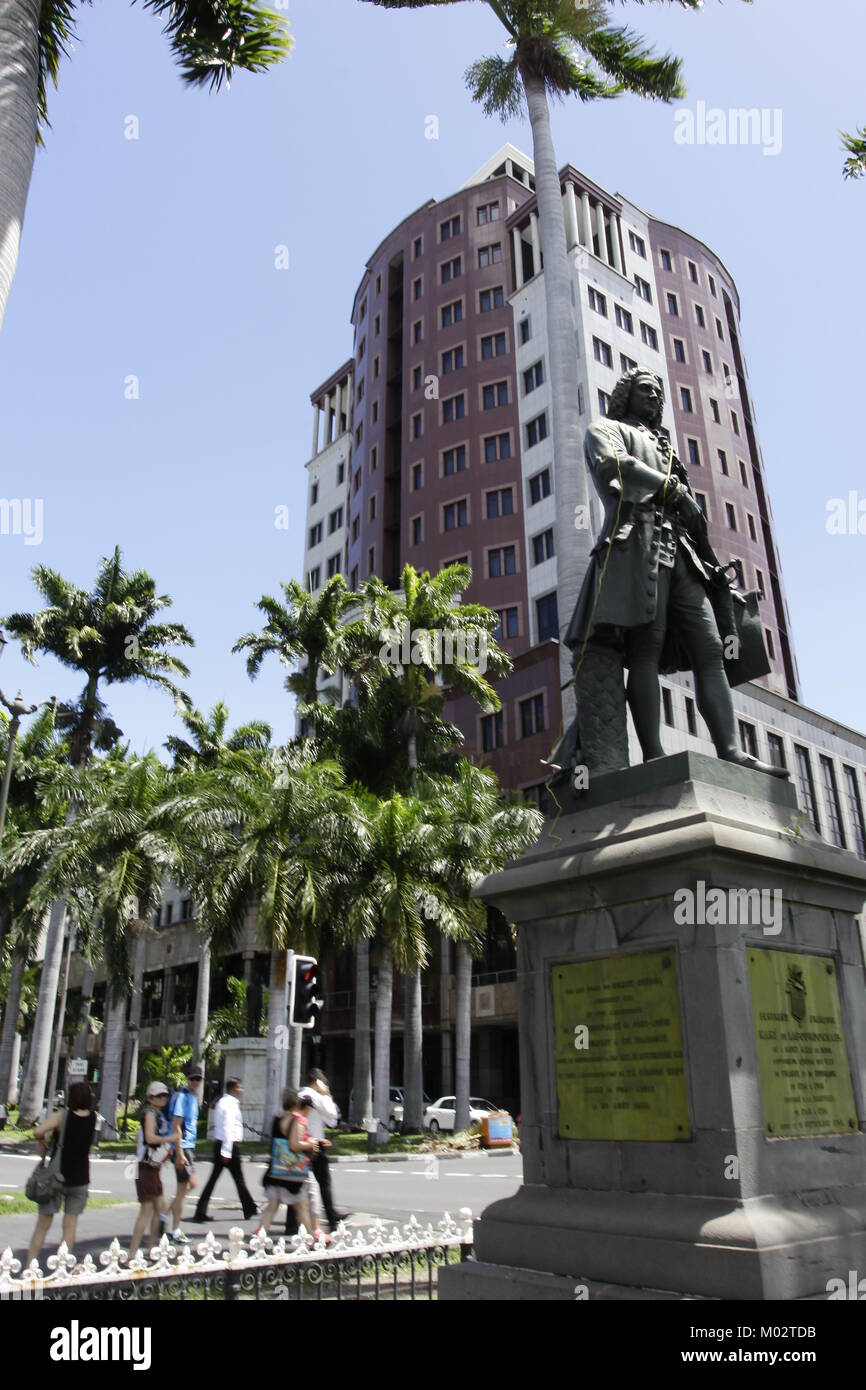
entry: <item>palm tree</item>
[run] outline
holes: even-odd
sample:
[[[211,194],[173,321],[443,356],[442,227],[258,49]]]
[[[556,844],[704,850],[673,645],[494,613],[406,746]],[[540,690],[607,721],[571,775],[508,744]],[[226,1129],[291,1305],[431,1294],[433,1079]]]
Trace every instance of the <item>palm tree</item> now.
[[[333,675],[344,662],[347,655],[345,613],[357,600],[348,590],[342,575],[336,574],[329,579],[318,594],[308,591],[294,579],[282,584],[284,601],[264,594],[256,606],[267,617],[262,633],[251,632],[238,639],[232,652],[247,651],[247,670],[251,680],[257,676],[266,655],[275,653],[284,665],[291,666],[300,661],[304,664],[286,678],[285,686],[305,706],[313,705],[318,699],[318,683],[321,672]],[[332,696],[333,690],[321,692]]]
[[[546,303],[557,502],[556,543],[560,626],[565,628],[575,605],[588,558],[589,532],[574,530],[577,508],[589,506],[588,486],[582,459],[582,432],[577,400],[578,360],[571,297],[571,279],[560,181],[551,134],[548,98],[576,97],[583,102],[631,93],[668,102],[683,95],[680,60],[669,56],[658,57],[629,29],[612,22],[608,0],[483,0],[507,31],[510,56],[491,56],[472,63],[465,74],[469,90],[486,114],[506,120],[527,109],[532,133]],[[416,9],[453,4],[460,0],[363,0],[390,9]],[[559,650],[563,683],[571,681],[569,651],[563,642]],[[700,9],[703,0],[669,0],[688,10]],[[564,700],[568,714],[573,693]]]
[[[531,845],[539,835],[543,818],[535,808],[503,800],[495,773],[462,759],[454,779],[426,779],[420,791],[428,800],[431,814],[437,822],[439,855],[438,874],[453,899],[461,905],[454,935],[456,941],[455,1132],[469,1127],[471,1015],[471,950],[479,944],[486,924],[486,906],[470,896],[474,885],[485,875],[497,871]]]
[[[112,556],[102,559],[93,590],[82,590],[46,566],[34,567],[33,580],[48,605],[37,613],[14,613],[1,624],[21,641],[24,656],[33,661],[37,652],[50,654],[64,665],[85,675],[85,686],[77,702],[58,709],[57,724],[69,732],[69,761],[75,768],[86,765],[95,747],[110,748],[121,735],[100,698],[100,685],[141,681],[160,687],[179,700],[185,699],[171,677],[188,675],[188,668],[167,649],[178,645],[193,646],[193,640],[183,625],[153,621],[161,612],[171,606],[171,598],[157,594],[154,580],[144,571],[125,572],[120,551],[117,547]],[[21,1114],[30,1121],[40,1112],[48,1075],[53,1013],[61,966],[66,903],[58,898],[50,910],[28,1082],[21,1099]]]
[[[853,133],[843,132],[842,137],[843,148],[848,152],[843,167],[843,178],[848,179],[860,178],[866,175],[866,127],[861,127]]]
[[[121,1084],[121,1063],[128,1030],[134,1055],[145,959],[144,940],[153,929],[148,920],[161,902],[163,881],[179,869],[180,853],[176,828],[165,811],[173,776],[153,754],[127,761],[122,754],[115,754],[84,767],[66,770],[66,790],[76,806],[76,817],[59,829],[33,831],[22,836],[9,857],[12,865],[39,863],[44,867],[30,900],[36,912],[61,895],[74,904],[78,918],[99,924],[101,950],[107,969],[106,1015],[99,1104],[110,1132],[116,1130],[116,1103]]]
[[[0,0],[0,198],[0,320],[2,324],[17,260],[20,237],[36,149],[42,142],[42,131],[47,125],[47,90],[50,81],[57,85],[60,60],[68,55],[78,6],[77,0]],[[144,6],[164,21],[164,31],[185,83],[218,89],[238,68],[258,73],[283,60],[293,45],[282,18],[248,0],[144,0]]]
[[[194,772],[198,769],[216,770],[230,774],[238,762],[236,756],[252,753],[266,754],[271,740],[271,727],[262,721],[252,721],[239,727],[226,738],[229,712],[224,702],[217,702],[208,715],[194,709],[181,709],[179,713],[189,738],[170,736],[164,745],[172,755],[176,770]],[[208,1025],[211,960],[210,937],[200,922],[200,946],[193,1043],[193,1056],[201,1058]],[[185,878],[189,886],[202,881],[210,872],[207,857],[195,863],[192,852],[195,847],[189,846],[184,862]]]

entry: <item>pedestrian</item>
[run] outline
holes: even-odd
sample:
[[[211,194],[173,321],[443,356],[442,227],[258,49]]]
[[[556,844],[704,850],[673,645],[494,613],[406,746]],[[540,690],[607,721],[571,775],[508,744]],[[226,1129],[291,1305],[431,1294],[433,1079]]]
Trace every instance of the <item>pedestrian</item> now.
[[[301,1099],[295,1090],[286,1090],[282,1098],[282,1109],[273,1119],[271,1130],[271,1159],[264,1178],[264,1189],[267,1206],[255,1234],[266,1235],[281,1203],[293,1208],[299,1225],[310,1233],[312,1227],[309,1203],[309,1184],[310,1158],[318,1150],[318,1141],[308,1136],[308,1118],[312,1107],[309,1099]]]
[[[63,1207],[62,1238],[71,1254],[75,1243],[78,1218],[86,1207],[90,1180],[89,1153],[93,1140],[96,1117],[93,1110],[93,1094],[87,1082],[77,1082],[70,1087],[68,1110],[57,1109],[41,1124],[35,1126],[34,1135],[41,1154],[46,1154],[48,1147],[44,1141],[48,1134],[55,1133],[52,1154],[60,1149],[59,1170],[65,1187],[40,1206],[36,1224],[27,1253],[27,1266],[38,1257],[55,1214]]]
[[[195,1166],[195,1150],[201,1093],[204,1074],[200,1065],[192,1063],[187,1071],[187,1085],[177,1090],[171,1098],[169,1112],[172,1125],[171,1138],[174,1148],[173,1160],[176,1172],[177,1190],[169,1219],[170,1239],[176,1244],[184,1244],[188,1241],[180,1226],[185,1198],[196,1187]]]
[[[243,1093],[243,1083],[237,1078],[232,1078],[227,1082],[225,1093],[217,1102],[214,1108],[214,1139],[212,1171],[199,1199],[193,1220],[197,1223],[211,1221],[215,1219],[207,1214],[207,1207],[220,1173],[227,1167],[233,1178],[242,1207],[243,1218],[247,1219],[256,1214],[258,1208],[246,1185],[242,1169],[240,1145],[243,1139],[244,1129],[240,1100]]]
[[[130,1259],[138,1252],[145,1229],[150,1219],[150,1240],[153,1245],[160,1239],[161,1220],[165,1207],[162,1173],[163,1165],[171,1159],[173,1151],[168,1141],[171,1128],[167,1113],[169,1094],[168,1088],[163,1082],[155,1081],[149,1084],[146,1091],[146,1103],[140,1114],[140,1121],[136,1149],[137,1166],[136,1191],[140,1204],[139,1213],[134,1226],[129,1249]]]
[[[319,1140],[319,1148],[312,1158],[311,1167],[321,1195],[321,1199],[331,1232],[335,1230],[340,1221],[345,1219],[350,1213],[340,1213],[335,1208],[332,1195],[330,1175],[330,1163],[326,1150],[332,1146],[325,1136],[325,1127],[336,1128],[339,1122],[339,1111],[332,1097],[326,1075],[320,1069],[312,1069],[308,1076],[308,1084],[299,1093],[301,1098],[308,1097],[311,1103],[308,1121],[310,1137]]]

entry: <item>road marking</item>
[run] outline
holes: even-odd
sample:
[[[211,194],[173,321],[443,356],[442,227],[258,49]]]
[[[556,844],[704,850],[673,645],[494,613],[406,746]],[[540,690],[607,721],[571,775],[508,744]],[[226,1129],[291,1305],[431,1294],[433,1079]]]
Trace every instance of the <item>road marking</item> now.
[[[100,1189],[90,1188],[89,1192],[95,1195],[114,1195],[111,1189]]]

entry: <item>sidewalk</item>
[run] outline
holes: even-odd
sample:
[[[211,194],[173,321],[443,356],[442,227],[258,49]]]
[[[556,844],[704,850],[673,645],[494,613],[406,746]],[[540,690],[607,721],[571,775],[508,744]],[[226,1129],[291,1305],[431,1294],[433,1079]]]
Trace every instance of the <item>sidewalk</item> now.
[[[345,1154],[329,1156],[331,1163],[385,1163],[425,1161],[431,1158],[444,1161],[463,1159],[479,1153],[486,1158],[519,1155],[520,1150],[516,1145],[507,1148],[462,1150],[458,1151],[417,1151],[393,1153],[384,1152],[372,1154],[364,1153],[351,1155]],[[0,1155],[9,1154],[37,1156],[36,1145],[31,1141],[4,1141],[0,1134]],[[126,1162],[134,1161],[134,1151],[115,1152],[93,1149],[92,1156],[96,1158]],[[269,1150],[263,1148],[243,1154],[245,1160],[260,1161],[269,1157]],[[202,1150],[204,1159],[209,1156]]]

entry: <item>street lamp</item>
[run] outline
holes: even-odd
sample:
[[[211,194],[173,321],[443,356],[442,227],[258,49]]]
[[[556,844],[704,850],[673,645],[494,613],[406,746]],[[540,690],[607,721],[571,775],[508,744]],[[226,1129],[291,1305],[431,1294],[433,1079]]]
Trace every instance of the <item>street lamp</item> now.
[[[8,741],[6,761],[0,795],[0,839],[2,839],[11,777],[14,748],[22,718],[37,711],[41,706],[37,704],[28,707],[24,702],[20,689],[14,700],[9,700],[0,689],[0,702],[10,712],[11,718],[8,729]],[[57,698],[55,695],[51,700],[42,702],[42,706],[49,706],[56,712]],[[0,635],[3,646],[0,646],[0,653],[7,640]]]

